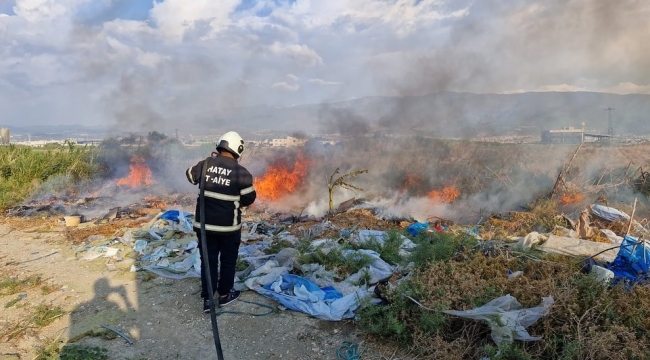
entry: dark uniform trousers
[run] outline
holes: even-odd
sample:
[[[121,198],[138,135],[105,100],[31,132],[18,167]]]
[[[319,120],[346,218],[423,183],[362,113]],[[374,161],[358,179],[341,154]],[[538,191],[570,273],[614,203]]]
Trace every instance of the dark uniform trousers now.
[[[226,233],[219,233],[206,231],[207,248],[210,260],[209,265],[211,272],[211,279],[212,289],[216,290],[219,295],[226,295],[234,285],[234,279],[239,246],[241,241],[241,231]],[[202,252],[200,252],[201,264],[201,280],[202,288],[201,297],[208,300],[208,293],[207,278],[205,268],[205,263]],[[201,249],[203,239],[200,238],[199,249]]]

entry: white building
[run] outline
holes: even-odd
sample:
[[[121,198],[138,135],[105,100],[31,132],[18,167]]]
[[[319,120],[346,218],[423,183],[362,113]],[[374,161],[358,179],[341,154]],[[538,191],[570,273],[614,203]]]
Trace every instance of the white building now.
[[[0,144],[9,144],[11,141],[9,128],[1,128],[0,131]]]
[[[291,136],[287,136],[286,138],[282,139],[271,139],[271,146],[276,147],[289,147],[304,146],[308,139],[302,139]]]

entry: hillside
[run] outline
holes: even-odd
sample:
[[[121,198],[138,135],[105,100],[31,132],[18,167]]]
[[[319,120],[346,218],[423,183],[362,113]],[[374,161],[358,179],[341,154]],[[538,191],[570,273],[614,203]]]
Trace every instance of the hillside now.
[[[234,109],[221,113],[219,117],[224,124],[235,120],[242,127],[280,131],[335,132],[362,131],[380,127],[396,133],[431,132],[442,136],[467,137],[482,134],[499,135],[513,133],[517,127],[527,128],[528,133],[537,135],[541,130],[569,126],[579,126],[584,121],[588,129],[597,132],[606,132],[608,119],[606,108],[613,107],[612,117],[616,133],[650,133],[650,95],[624,95],[584,92],[557,92],[506,94],[477,94],[441,92],[436,94],[414,97],[368,97],[337,103],[304,105],[286,108],[263,106]],[[210,115],[203,120],[209,121]]]

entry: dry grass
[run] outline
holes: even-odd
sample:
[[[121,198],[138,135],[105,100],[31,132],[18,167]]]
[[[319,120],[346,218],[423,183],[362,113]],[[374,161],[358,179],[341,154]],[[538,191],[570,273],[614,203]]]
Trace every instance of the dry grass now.
[[[5,225],[13,229],[21,231],[47,231],[59,224],[59,219],[50,217],[21,217],[9,216],[7,217],[0,217],[0,224]]]
[[[378,219],[370,210],[362,209],[357,209],[335,214],[329,217],[328,221],[334,225],[339,229],[351,229],[355,228],[360,229],[387,230],[394,229],[401,226],[395,222]],[[293,234],[300,237],[303,236],[306,229],[310,229],[314,226],[322,223],[322,221],[310,220],[295,225],[287,230]],[[333,238],[335,239],[339,237],[339,230],[333,229],[328,229],[318,237],[327,238]]]
[[[80,244],[85,242],[90,235],[99,235],[107,237],[122,236],[127,229],[137,228],[151,219],[125,219],[123,220],[116,220],[111,222],[90,227],[78,228],[67,228],[65,233],[67,241],[73,244]]]
[[[542,297],[551,295],[556,300],[548,315],[529,328],[531,335],[542,336],[542,341],[526,343],[519,342],[501,349],[503,354],[520,354],[514,357],[493,357],[493,359],[515,358],[520,359],[650,359],[650,349],[647,344],[650,339],[650,288],[636,287],[629,290],[620,285],[609,289],[599,285],[592,277],[578,273],[580,265],[572,258],[557,256],[546,256],[542,259],[535,259],[532,254],[517,254],[500,251],[496,257],[485,256],[480,252],[468,254],[466,258],[433,263],[430,267],[415,272],[409,293],[431,311],[397,299],[402,296],[399,292],[392,295],[395,302],[389,306],[399,306],[401,310],[389,313],[404,326],[400,334],[408,334],[408,347],[423,359],[477,359],[486,355],[493,346],[488,326],[480,322],[452,317],[439,313],[443,309],[467,310],[480,306],[493,299],[508,294],[515,296],[524,307],[539,306]],[[511,280],[507,278],[508,271],[523,271],[523,275]],[[429,317],[428,323],[422,320]]]
[[[524,212],[510,212],[507,217],[497,216],[492,216],[481,226],[480,230],[481,236],[485,239],[506,239],[511,236],[524,236],[533,231],[544,232],[548,232],[553,230],[558,226],[567,226],[566,221],[557,212],[557,205],[554,201],[546,199],[539,199],[530,206],[532,211]]]

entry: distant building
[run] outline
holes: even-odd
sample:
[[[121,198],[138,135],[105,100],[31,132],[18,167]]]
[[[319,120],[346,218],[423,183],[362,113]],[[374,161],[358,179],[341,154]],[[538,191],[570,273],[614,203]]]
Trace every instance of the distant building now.
[[[579,143],[583,142],[585,137],[585,133],[584,128],[566,127],[559,130],[548,130],[542,131],[541,138],[542,143]]]
[[[271,139],[271,146],[276,147],[287,147],[304,146],[308,139],[302,139],[291,136],[287,136],[286,138],[282,139]]]
[[[0,144],[10,144],[11,140],[10,136],[10,132],[8,128],[1,128],[0,131]]]

